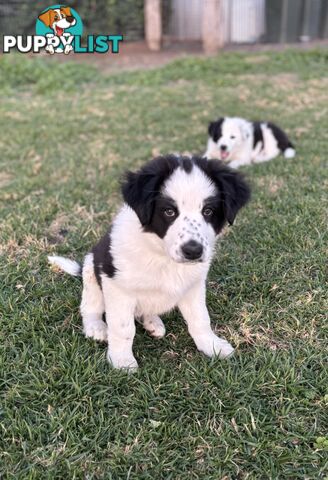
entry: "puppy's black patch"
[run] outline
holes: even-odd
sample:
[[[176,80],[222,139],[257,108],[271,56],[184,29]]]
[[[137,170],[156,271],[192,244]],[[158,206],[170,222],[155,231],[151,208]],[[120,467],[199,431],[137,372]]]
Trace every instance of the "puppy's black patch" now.
[[[231,169],[217,160],[208,160],[203,158],[195,157],[194,162],[211,180],[216,186],[218,190],[218,195],[210,199],[209,203],[213,204],[208,206],[214,210],[214,215],[208,221],[212,224],[216,234],[221,230],[226,222],[232,225],[238,212],[250,199],[250,189],[243,176],[235,170]]]
[[[224,118],[222,117],[215,121],[210,123],[208,128],[208,132],[209,136],[213,139],[214,142],[217,142],[222,135],[222,123],[224,122]]]
[[[151,232],[157,234],[160,238],[164,238],[168,229],[174,222],[179,215],[177,207],[173,200],[164,196],[160,196],[155,199],[155,204],[151,220],[148,224],[144,226],[144,231]],[[171,209],[176,212],[175,216],[169,217],[165,215],[165,209]]]
[[[223,207],[222,199],[220,194],[207,198],[204,202],[203,211],[209,207],[213,212],[211,216],[203,215],[206,222],[211,224],[214,230],[217,234],[221,231],[226,222],[226,219],[224,214]]]
[[[267,125],[271,130],[275,138],[276,138],[278,147],[281,152],[283,152],[288,148],[295,148],[293,144],[290,141],[286,133],[276,125],[274,123],[268,122]]]
[[[261,122],[253,122],[253,148],[255,148],[258,143],[258,142],[262,142],[262,148],[263,150],[264,143],[263,134],[261,126]]]
[[[110,231],[108,231],[97,244],[93,247],[92,251],[94,258],[94,268],[97,281],[101,288],[101,274],[105,274],[110,278],[114,277],[116,269],[113,263],[113,258],[110,250],[111,246],[111,242]]]
[[[149,231],[149,229],[156,204],[156,200],[160,193],[161,187],[168,178],[179,167],[183,168],[189,174],[193,167],[193,161],[188,157],[178,157],[174,155],[168,155],[155,158],[149,162],[137,172],[128,172],[126,175],[122,185],[122,192],[124,200],[136,213],[143,227]]]

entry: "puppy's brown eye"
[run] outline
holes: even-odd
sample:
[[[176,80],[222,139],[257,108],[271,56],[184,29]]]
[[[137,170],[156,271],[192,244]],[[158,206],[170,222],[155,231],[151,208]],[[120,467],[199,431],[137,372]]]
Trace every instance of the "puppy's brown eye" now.
[[[164,210],[164,214],[168,217],[174,217],[176,215],[176,211],[175,210],[171,208],[168,208]]]
[[[230,136],[231,139],[235,139],[235,136],[233,135]]]
[[[209,217],[213,214],[213,210],[211,208],[207,207],[203,209],[203,212],[202,212],[205,217]]]

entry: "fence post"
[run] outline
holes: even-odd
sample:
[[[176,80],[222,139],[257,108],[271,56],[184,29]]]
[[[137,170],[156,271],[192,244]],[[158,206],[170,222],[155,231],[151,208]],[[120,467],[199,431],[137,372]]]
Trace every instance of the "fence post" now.
[[[288,18],[289,0],[282,0],[282,7],[281,20],[280,31],[280,35],[279,39],[280,43],[285,43],[287,40],[288,22]]]
[[[145,35],[148,48],[153,51],[158,51],[161,49],[162,31],[161,5],[161,0],[144,0],[145,31]]]
[[[321,38],[325,39],[328,38],[328,5],[323,3],[322,8],[322,12],[321,31]]]
[[[223,0],[204,0],[203,3],[202,31],[202,38],[203,48],[206,54],[215,54],[224,44],[224,29],[223,6]]]

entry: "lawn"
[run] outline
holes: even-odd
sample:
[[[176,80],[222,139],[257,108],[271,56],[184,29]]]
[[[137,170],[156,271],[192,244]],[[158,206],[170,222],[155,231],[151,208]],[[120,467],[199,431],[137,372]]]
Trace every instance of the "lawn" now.
[[[210,59],[183,59],[157,70],[105,75],[86,65],[54,63],[49,59],[37,60],[11,55],[0,58],[0,317],[0,477],[6,479],[210,479],[214,480],[257,479],[328,479],[327,290],[325,284],[327,253],[327,177],[328,51],[318,50],[306,52],[288,51],[282,53],[226,54]],[[252,200],[221,240],[208,280],[208,305],[215,330],[237,347],[237,353],[230,361],[208,360],[198,353],[177,311],[166,315],[167,337],[155,342],[138,326],[134,349],[140,368],[134,376],[112,370],[107,363],[105,346],[83,338],[78,308],[81,290],[81,281],[52,271],[47,264],[47,255],[57,253],[80,259],[105,231],[120,203],[119,181],[126,168],[134,168],[161,152],[204,152],[208,121],[221,114],[273,120],[287,130],[297,147],[297,157],[287,160],[280,157],[271,162],[243,168],[252,185]]]

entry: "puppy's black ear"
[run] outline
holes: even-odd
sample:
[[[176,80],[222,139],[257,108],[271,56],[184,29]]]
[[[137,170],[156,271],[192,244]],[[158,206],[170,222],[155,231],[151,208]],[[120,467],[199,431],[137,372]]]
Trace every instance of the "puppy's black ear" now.
[[[218,140],[222,135],[222,129],[221,129],[224,118],[222,117],[217,120],[218,121],[210,122],[210,123],[208,127],[208,132],[209,136],[213,139],[214,142],[217,142]]]
[[[210,122],[208,128],[208,132],[209,136],[213,138],[215,133],[215,130],[216,122]]]
[[[218,160],[197,159],[196,162],[216,186],[218,190],[219,202],[220,207],[218,211],[219,218],[218,219],[218,232],[227,221],[231,226],[238,212],[250,199],[250,188],[241,173],[228,167]]]
[[[140,172],[135,173],[130,171],[128,171],[125,176],[122,186],[122,193],[124,201],[135,211],[142,225],[146,225],[150,220],[152,211],[151,206],[152,201],[150,191],[148,191],[151,187],[151,179],[147,179],[142,177]]]
[[[225,167],[225,171],[220,174],[219,184],[220,184],[223,203],[223,210],[226,221],[231,225],[232,225],[238,212],[250,199],[250,188],[241,174],[234,170]]]
[[[151,221],[154,209],[155,201],[160,192],[161,187],[168,176],[172,173],[179,163],[177,157],[168,155],[170,156],[158,157],[149,162],[145,165],[137,172],[127,172],[122,184],[122,194],[125,202],[134,210],[143,226],[149,225]]]

